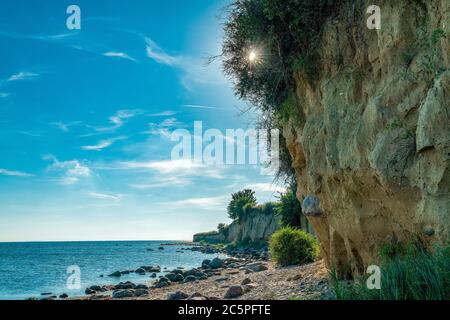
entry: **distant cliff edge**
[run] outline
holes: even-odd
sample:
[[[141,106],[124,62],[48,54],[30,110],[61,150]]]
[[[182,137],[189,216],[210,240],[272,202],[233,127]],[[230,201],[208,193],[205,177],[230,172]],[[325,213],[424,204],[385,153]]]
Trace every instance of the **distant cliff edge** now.
[[[214,231],[196,234],[192,237],[194,242],[221,243],[230,243],[234,242],[239,243],[247,243],[252,242],[254,243],[268,241],[271,235],[280,228],[280,219],[273,211],[265,212],[258,207],[251,209],[244,219],[235,221],[229,225],[219,229],[219,231]]]

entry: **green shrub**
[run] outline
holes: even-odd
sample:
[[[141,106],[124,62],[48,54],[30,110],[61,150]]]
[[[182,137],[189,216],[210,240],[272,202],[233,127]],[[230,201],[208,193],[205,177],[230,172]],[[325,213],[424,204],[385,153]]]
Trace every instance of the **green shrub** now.
[[[229,7],[228,19],[225,24],[225,37],[223,45],[223,63],[225,72],[235,80],[235,90],[237,95],[264,109],[277,108],[292,90],[293,84],[292,73],[294,69],[303,68],[311,71],[317,63],[315,52],[318,46],[322,29],[325,21],[337,13],[348,0],[235,0]],[[260,63],[256,65],[248,62],[248,53],[250,49],[256,49],[261,57]]]
[[[277,231],[272,236],[269,243],[269,246],[272,257],[276,263],[282,266],[297,265],[313,262],[319,256],[319,247],[315,238],[302,230],[295,229],[288,227]]]
[[[301,205],[296,196],[296,185],[291,185],[285,193],[280,193],[279,201],[276,206],[275,209],[276,214],[280,217],[281,221],[281,225],[284,227],[301,227],[301,222],[300,217],[302,212]]]
[[[259,207],[262,214],[269,215],[274,213],[274,208],[275,208],[277,204],[273,202],[269,202],[265,203]]]
[[[442,246],[435,246],[432,250],[427,250],[416,244],[412,244],[405,246],[388,246],[383,249],[380,255],[381,281],[381,290],[369,290],[366,285],[367,276],[356,279],[353,283],[349,283],[342,281],[337,277],[335,272],[331,272],[333,286],[337,299],[344,300],[450,300],[450,245]]]

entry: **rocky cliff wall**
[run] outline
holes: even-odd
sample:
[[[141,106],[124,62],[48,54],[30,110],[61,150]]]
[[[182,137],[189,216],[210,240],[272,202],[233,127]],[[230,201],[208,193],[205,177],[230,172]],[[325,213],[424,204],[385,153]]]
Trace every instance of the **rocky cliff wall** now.
[[[196,242],[204,241],[210,243],[230,243],[235,242],[239,243],[244,242],[260,242],[267,241],[274,232],[280,228],[280,222],[278,216],[272,213],[265,213],[255,207],[255,210],[250,210],[245,219],[241,221],[236,221],[230,224],[224,231],[218,232],[214,232],[202,233],[194,235],[193,241]]]
[[[298,182],[298,198],[302,201],[306,198],[304,212],[310,212],[308,218],[320,240],[324,257],[329,265],[333,264],[340,270],[350,267],[354,274],[362,273],[365,267],[377,260],[377,254],[381,246],[392,241],[407,241],[417,238],[426,244],[448,241],[450,226],[450,95],[449,44],[450,2],[446,0],[414,1],[399,0],[395,1],[377,1],[381,9],[382,23],[380,30],[369,30],[366,26],[367,14],[359,8],[372,4],[365,1],[356,1],[340,14],[338,18],[327,23],[322,37],[317,79],[300,72],[295,73],[297,112],[283,127]]]

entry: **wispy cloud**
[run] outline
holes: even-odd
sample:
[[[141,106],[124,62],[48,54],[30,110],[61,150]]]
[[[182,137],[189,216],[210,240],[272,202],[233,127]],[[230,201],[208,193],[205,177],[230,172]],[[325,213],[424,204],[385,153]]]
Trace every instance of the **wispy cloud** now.
[[[28,177],[33,176],[33,175],[23,172],[17,171],[13,171],[5,169],[1,169],[0,167],[0,175],[16,177]]]
[[[18,132],[20,134],[31,137],[42,137],[42,133],[27,131],[22,130]]]
[[[173,117],[165,119],[159,123],[149,123],[149,130],[142,133],[145,133],[153,135],[158,135],[164,138],[169,139],[170,139],[171,135],[171,133],[169,129],[174,129],[184,127],[185,125],[176,118]]]
[[[167,53],[157,45],[154,41],[147,37],[146,36],[145,40],[147,47],[146,46],[147,56],[150,58],[159,63],[164,64],[170,66],[182,66],[184,58],[180,56],[177,56],[171,55]]]
[[[165,110],[167,111],[163,111],[158,113],[150,114],[149,116],[155,117],[172,116],[177,114],[177,112],[169,110]]]
[[[12,81],[16,81],[33,79],[39,76],[40,75],[35,73],[29,72],[20,72],[16,74],[10,76],[7,81],[11,82]]]
[[[123,196],[124,195],[118,194],[109,194],[92,192],[88,194],[88,195],[93,198],[103,200],[107,200],[118,201],[122,200]]]
[[[47,172],[51,173],[55,173],[58,177],[57,182],[64,185],[70,185],[78,183],[82,179],[90,177],[92,173],[91,169],[85,164],[78,160],[64,161],[59,161],[55,156],[51,155],[47,155],[42,158],[46,160],[52,161],[52,164],[47,168]]]
[[[130,184],[131,188],[140,190],[151,189],[168,187],[179,186],[185,186],[191,184],[191,183],[192,182],[185,178],[183,178],[176,176],[168,176],[170,177],[165,176],[163,179],[155,180],[153,178],[151,183],[138,183]]]
[[[217,109],[216,107],[200,105],[182,105],[182,107],[194,109]]]
[[[210,209],[214,207],[215,208],[225,208],[226,204],[229,199],[229,196],[220,196],[216,197],[194,198],[192,198],[176,201],[173,204],[177,206],[188,207],[193,207],[206,208]]]
[[[116,142],[122,140],[126,139],[128,137],[122,136],[120,137],[112,138],[99,141],[96,145],[82,146],[81,149],[89,151],[100,151],[111,146],[112,145]]]
[[[208,166],[204,164],[189,160],[182,160],[173,160],[151,161],[146,162],[144,161],[137,161],[119,162],[116,168],[124,170],[152,171],[160,174],[167,175],[167,177],[207,177],[220,179],[224,177],[223,173],[226,168],[225,166]]]
[[[157,171],[161,173],[173,173],[175,172],[195,170],[200,168],[204,166],[202,164],[187,160],[165,160],[161,161],[137,162],[136,161],[124,162],[120,163],[121,167],[125,169],[146,169],[153,170]]]
[[[272,183],[257,183],[253,184],[250,184],[245,187],[245,188],[250,189],[255,191],[268,192],[275,193],[280,192],[284,192],[286,191],[286,187],[277,185]]]
[[[17,39],[33,40],[48,41],[53,41],[62,40],[73,37],[79,34],[79,32],[71,32],[59,34],[49,35],[27,35],[16,33],[10,32],[0,31],[0,36]]]
[[[111,126],[103,127],[99,127],[95,128],[95,131],[104,133],[105,132],[112,132],[123,126],[126,122],[128,120],[140,114],[142,114],[142,110],[136,109],[132,109],[134,110],[121,110],[117,111],[115,115],[114,115],[109,118],[109,122],[111,123]]]
[[[111,57],[123,59],[128,60],[135,62],[139,62],[134,58],[132,57],[127,54],[122,52],[118,52],[110,51],[111,52],[106,52],[102,54],[107,57]]]
[[[63,121],[60,121],[56,122],[50,123],[50,125],[54,126],[60,130],[64,132],[69,132],[71,127],[73,127],[81,124],[83,122],[79,121],[76,121],[68,123],[62,122]]]
[[[192,90],[193,85],[218,84],[222,85],[226,84],[226,80],[222,73],[218,62],[208,64],[206,59],[198,58],[187,56],[169,54],[156,43],[148,37],[144,37],[146,45],[147,56],[151,59],[156,62],[182,71],[182,75],[181,82],[186,89]]]
[[[171,133],[169,129],[165,128],[149,128],[151,129],[142,133],[149,134],[159,136],[166,139],[170,139],[171,137]]]
[[[161,127],[170,128],[183,126],[183,123],[178,121],[177,118],[172,117],[164,120],[159,124],[160,126]]]

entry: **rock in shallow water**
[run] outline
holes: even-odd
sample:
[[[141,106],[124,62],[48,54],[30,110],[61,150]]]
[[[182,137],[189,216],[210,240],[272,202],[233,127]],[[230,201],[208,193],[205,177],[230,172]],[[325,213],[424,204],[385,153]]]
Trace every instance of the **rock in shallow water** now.
[[[143,268],[140,268],[136,270],[135,273],[140,275],[144,275],[146,272],[147,271]]]

